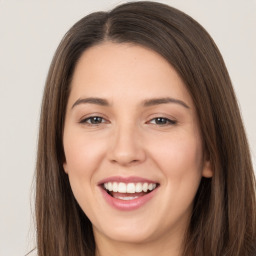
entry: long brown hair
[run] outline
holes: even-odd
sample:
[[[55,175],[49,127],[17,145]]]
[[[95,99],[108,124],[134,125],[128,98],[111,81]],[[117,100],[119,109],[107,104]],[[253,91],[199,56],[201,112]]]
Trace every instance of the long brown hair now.
[[[107,41],[119,43],[127,42],[137,44],[152,49],[164,57],[176,70],[184,82],[193,100],[197,110],[206,154],[210,161],[214,174],[211,179],[202,178],[195,200],[191,221],[184,239],[184,255],[211,256],[251,256],[255,253],[256,219],[255,179],[251,162],[249,148],[236,99],[228,73],[221,55],[211,37],[195,20],[178,10],[163,4],[145,1],[123,4],[108,12],[99,12],[91,14],[82,19],[71,28],[64,37],[57,50],[51,64],[46,83],[42,105],[38,147],[36,181],[36,208],[37,242],[38,256],[78,256],[82,255],[93,256],[95,252],[95,243],[92,230],[92,225],[77,203],[72,193],[68,178],[63,169],[63,162],[65,158],[62,141],[65,112],[70,90],[70,85],[76,64],[82,53],[91,46]]]

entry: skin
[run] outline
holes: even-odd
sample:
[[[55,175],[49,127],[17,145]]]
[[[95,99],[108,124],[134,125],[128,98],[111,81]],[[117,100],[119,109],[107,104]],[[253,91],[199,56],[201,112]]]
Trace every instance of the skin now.
[[[200,130],[194,104],[182,80],[172,66],[163,58],[153,51],[140,46],[124,43],[120,44],[109,42],[105,42],[84,51],[76,67],[71,85],[71,91],[67,106],[64,129],[63,141],[66,160],[63,165],[65,171],[68,175],[74,195],[79,204],[92,223],[97,249],[96,254],[102,256],[129,255],[169,255],[176,256],[181,255],[182,247],[182,240],[190,218],[194,198],[202,177],[212,177],[211,167],[204,155]],[[121,211],[113,208],[104,199],[98,185],[99,181],[111,176],[120,176],[125,177],[136,176],[156,181],[160,186],[152,199],[138,209],[130,211]],[[182,101],[186,106],[179,102],[173,102],[145,105],[145,100],[168,97]],[[109,105],[104,106],[95,102],[87,103],[77,100],[90,97],[105,99]],[[102,117],[97,124],[90,123],[92,115]],[[162,122],[156,122],[156,117],[163,117]]]

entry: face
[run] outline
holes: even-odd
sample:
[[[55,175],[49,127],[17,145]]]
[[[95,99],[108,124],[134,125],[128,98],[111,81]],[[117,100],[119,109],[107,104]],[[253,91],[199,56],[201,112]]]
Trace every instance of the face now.
[[[151,50],[133,44],[120,44],[107,42],[90,48],[83,53],[76,67],[71,85],[71,91],[66,111],[63,140],[65,156],[64,170],[68,175],[73,193],[77,201],[92,223],[94,232],[96,238],[106,238],[115,241],[138,242],[158,240],[159,238],[182,235],[188,224],[194,199],[202,176],[211,177],[211,171],[208,163],[204,158],[201,136],[194,104],[183,82],[174,69],[165,59]]]

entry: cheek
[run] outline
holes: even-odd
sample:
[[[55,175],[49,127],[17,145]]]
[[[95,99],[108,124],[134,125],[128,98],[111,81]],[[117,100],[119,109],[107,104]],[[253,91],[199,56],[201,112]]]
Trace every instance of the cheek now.
[[[157,159],[155,158],[165,178],[163,186],[165,193],[165,204],[164,208],[165,212],[169,212],[171,208],[176,210],[171,213],[172,218],[177,218],[184,214],[190,214],[192,207],[193,201],[199,186],[201,180],[202,174],[202,152],[201,145],[200,141],[188,138],[171,144],[168,143],[162,144],[162,149],[155,152],[155,156],[157,153]]]
[[[83,210],[86,214],[90,209],[88,211],[88,203],[93,197],[95,186],[95,182],[94,178],[105,151],[105,147],[101,140],[97,140],[89,136],[84,136],[84,134],[74,131],[70,131],[67,129],[64,134],[63,145],[64,143],[64,149],[66,160],[64,164],[64,169],[68,175],[72,191],[77,201]]]
[[[202,148],[200,139],[195,136],[194,137],[190,136],[191,137],[184,137],[180,139],[175,137],[175,140],[164,140],[166,141],[160,145],[152,147],[152,155],[165,176],[168,182],[173,182],[175,181],[183,183],[186,182],[191,182],[195,179],[197,181],[201,179],[202,166],[203,160]]]
[[[78,133],[72,133],[72,137],[68,135],[71,134],[67,132],[64,137],[63,143],[64,145],[64,149],[66,160],[66,167],[65,169],[69,175],[75,175],[87,176],[92,173],[92,172],[96,167],[97,163],[99,163],[104,153],[103,153],[105,149],[104,145],[101,140],[90,139],[89,136],[83,136]]]

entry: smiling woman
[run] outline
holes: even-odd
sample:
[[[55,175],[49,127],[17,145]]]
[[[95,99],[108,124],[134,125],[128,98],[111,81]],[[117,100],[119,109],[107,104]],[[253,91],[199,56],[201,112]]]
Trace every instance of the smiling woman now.
[[[150,255],[195,256],[253,256],[255,252],[256,222],[255,193],[255,182],[245,134],[232,86],[223,60],[212,39],[200,25],[184,13],[165,5],[152,2],[138,2],[121,5],[110,12],[93,13],[76,23],[65,36],[57,50],[50,68],[43,98],[37,164],[36,208],[38,256],[52,255],[67,256]]]
[[[116,245],[112,248],[112,241],[116,241],[128,243],[150,243],[146,251],[151,247],[159,251],[164,239],[166,244],[175,238],[175,242],[172,247],[166,250],[170,253],[178,252],[191,214],[193,201],[202,176],[211,178],[212,174],[209,163],[204,157],[201,137],[195,109],[191,98],[183,82],[171,65],[161,56],[153,51],[141,46],[125,43],[104,42],[90,48],[83,53],[77,64],[73,75],[64,124],[63,143],[65,156],[64,169],[68,175],[71,187],[75,197],[84,212],[93,224],[99,255],[104,255],[105,248],[100,241],[107,241],[109,249],[114,255]]]

